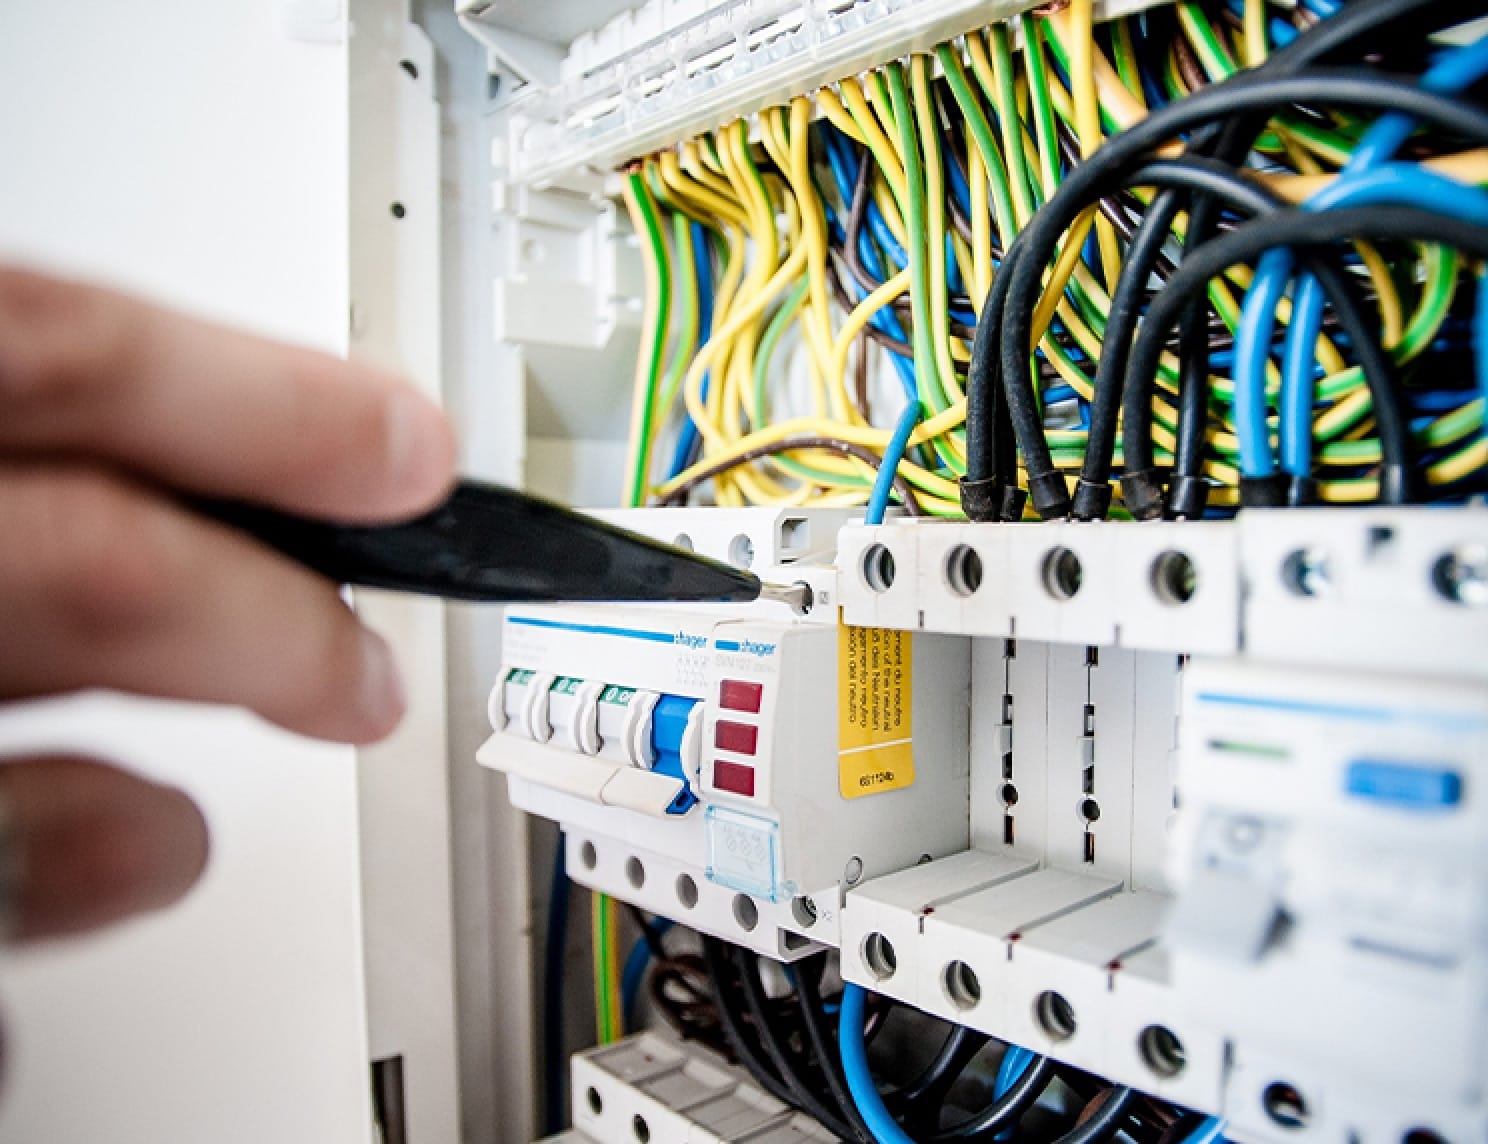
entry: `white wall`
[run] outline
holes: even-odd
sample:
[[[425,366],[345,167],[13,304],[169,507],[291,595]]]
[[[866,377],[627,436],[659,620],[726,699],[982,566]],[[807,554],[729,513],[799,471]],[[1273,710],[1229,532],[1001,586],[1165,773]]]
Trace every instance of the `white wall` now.
[[[37,740],[88,746],[191,791],[209,817],[215,849],[205,881],[180,909],[89,941],[0,958],[0,1012],[6,1027],[8,1076],[0,1093],[0,1141],[330,1144],[371,1139],[358,886],[356,786],[352,752],[278,734],[240,713],[96,700],[0,713],[0,753]],[[125,284],[192,310],[332,350],[345,349],[347,324],[346,53],[344,44],[296,43],[279,34],[282,4],[259,0],[7,0],[0,4],[0,253]]]

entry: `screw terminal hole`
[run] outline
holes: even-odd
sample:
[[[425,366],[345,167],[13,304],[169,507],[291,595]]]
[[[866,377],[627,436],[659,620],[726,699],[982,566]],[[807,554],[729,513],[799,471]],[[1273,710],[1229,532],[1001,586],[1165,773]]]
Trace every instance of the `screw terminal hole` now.
[[[1473,607],[1488,606],[1488,548],[1473,546],[1447,552],[1434,561],[1431,573],[1432,585],[1437,594],[1450,603]]]
[[[815,925],[818,920],[818,912],[814,903],[809,897],[799,896],[794,899],[791,904],[792,914],[797,924],[804,929],[808,929]]]
[[[729,549],[729,559],[731,563],[740,568],[745,569],[752,567],[755,557],[755,549],[751,538],[745,534],[739,534],[732,539]]]
[[[649,1126],[645,1119],[637,1113],[632,1120],[632,1130],[635,1140],[642,1144],[648,1144],[651,1137]]]
[[[684,532],[677,535],[673,540],[673,546],[690,552],[695,550],[694,542],[690,535]]]
[[[951,1002],[958,1010],[967,1011],[973,1009],[981,1002],[981,992],[979,978],[973,969],[965,962],[957,960],[951,962],[946,966],[943,976],[943,984],[947,995]]]
[[[1083,581],[1083,567],[1077,553],[1063,546],[1050,550],[1043,559],[1042,578],[1045,591],[1056,601],[1065,602],[1074,598],[1081,589]]]
[[[1306,1127],[1310,1118],[1309,1109],[1303,1096],[1293,1085],[1283,1082],[1275,1082],[1267,1086],[1262,1095],[1263,1107],[1269,1118],[1280,1127],[1292,1129]]]
[[[699,900],[697,884],[692,877],[684,873],[678,876],[675,883],[675,893],[679,903],[687,910],[695,908]]]
[[[1182,606],[1192,599],[1198,587],[1197,570],[1191,558],[1183,552],[1174,550],[1160,553],[1154,561],[1151,573],[1152,590],[1161,602],[1170,606]]]
[[[1179,1076],[1186,1067],[1186,1054],[1181,1040],[1167,1026],[1153,1025],[1144,1028],[1139,1036],[1139,1050],[1144,1063],[1158,1077],[1169,1079]]]
[[[1077,1024],[1073,1008],[1066,998],[1054,991],[1046,991],[1039,994],[1035,1001],[1034,1008],[1035,1018],[1041,1029],[1056,1043],[1066,1041],[1075,1035]]]
[[[1310,598],[1326,594],[1332,586],[1331,574],[1326,553],[1317,548],[1296,549],[1285,557],[1282,567],[1282,582],[1293,595]]]
[[[733,915],[738,925],[746,932],[751,932],[757,927],[759,920],[758,908],[751,898],[743,894],[737,894],[733,902]]]
[[[592,842],[586,841],[581,844],[579,854],[580,862],[584,869],[592,871],[597,867],[597,851]]]
[[[862,958],[870,973],[880,982],[892,977],[897,970],[897,954],[890,940],[881,933],[873,932],[865,938],[862,950]]]
[[[968,598],[977,592],[981,585],[983,577],[983,566],[981,558],[975,549],[967,545],[958,545],[951,549],[946,558],[945,574],[947,585],[954,596]]]
[[[893,555],[887,547],[880,543],[874,543],[865,550],[861,563],[861,570],[864,581],[870,590],[880,594],[888,591],[894,585],[896,570]]]
[[[636,856],[629,856],[625,864],[625,871],[627,880],[632,887],[638,890],[644,886],[646,876],[643,863]]]
[[[591,1114],[597,1117],[601,1115],[603,1111],[603,1100],[598,1090],[592,1086],[586,1089],[586,1102]]]

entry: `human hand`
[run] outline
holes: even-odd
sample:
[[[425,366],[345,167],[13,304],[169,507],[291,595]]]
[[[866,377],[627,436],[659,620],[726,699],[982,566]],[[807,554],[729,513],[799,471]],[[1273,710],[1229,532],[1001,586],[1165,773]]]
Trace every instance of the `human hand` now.
[[[442,413],[408,384],[377,370],[192,320],[119,294],[0,266],[0,702],[96,688],[244,706],[281,726],[316,737],[363,744],[387,735],[402,716],[404,700],[395,663],[385,642],[358,622],[335,586],[249,538],[184,508],[187,495],[232,498],[345,522],[384,522],[416,515],[438,502],[454,482],[454,439]],[[208,855],[205,823],[188,797],[98,762],[49,757],[0,764],[0,906],[6,907],[7,937],[23,940],[89,929],[178,899],[198,878]]]

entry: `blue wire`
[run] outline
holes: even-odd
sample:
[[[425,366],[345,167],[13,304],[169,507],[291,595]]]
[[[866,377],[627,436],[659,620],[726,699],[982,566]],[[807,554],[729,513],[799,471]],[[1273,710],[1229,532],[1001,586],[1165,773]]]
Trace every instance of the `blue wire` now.
[[[861,1117],[877,1144],[915,1144],[894,1120],[886,1108],[873,1080],[867,1058],[865,1038],[865,1004],[866,992],[862,987],[849,983],[844,987],[839,1018],[839,1049],[848,1090]]]
[[[994,1100],[1000,1099],[1017,1081],[1037,1057],[1033,1052],[1021,1046],[1010,1044],[1004,1054],[995,1079],[993,1094]],[[1012,1129],[1007,1129],[997,1135],[994,1139],[1001,1141],[1012,1139]]]
[[[846,137],[832,129],[824,128],[823,133],[831,169],[841,197],[850,201],[857,176],[857,165]],[[912,359],[891,351],[889,357],[909,401],[916,400],[918,392],[915,368]],[[882,262],[869,234],[863,230],[858,237],[860,258],[867,273],[880,281],[885,277]],[[905,331],[891,307],[884,307],[869,320],[871,325],[897,340],[908,341]],[[847,284],[854,297],[854,302],[860,302],[869,293],[850,278]]]
[[[1268,37],[1272,47],[1283,47],[1295,39],[1299,34],[1294,26],[1279,16],[1272,16],[1268,22]],[[1227,6],[1234,15],[1243,18],[1245,5],[1243,0],[1227,0]]]
[[[1488,427],[1488,268],[1479,278],[1475,310],[1475,323],[1474,336],[1477,383],[1480,393],[1485,400],[1484,421]]]
[[[1407,204],[1488,227],[1488,193],[1459,183],[1412,164],[1383,163],[1358,174],[1342,178],[1310,199],[1306,209],[1323,210],[1347,206]],[[1324,294],[1316,278],[1309,274],[1300,276],[1293,300],[1293,311],[1284,350],[1282,412],[1284,467],[1292,475],[1307,476],[1311,466],[1311,439],[1310,428],[1316,360],[1315,347],[1322,325]]]
[[[1210,1115],[1184,1139],[1183,1144],[1223,1144],[1223,1134],[1227,1123],[1222,1119]]]
[[[1265,362],[1275,327],[1275,308],[1295,263],[1289,250],[1280,248],[1266,253],[1258,262],[1254,279],[1245,299],[1237,341],[1235,378],[1237,434],[1240,438],[1241,472],[1248,476],[1268,476],[1276,470],[1266,426]],[[1321,321],[1322,296],[1316,285],[1308,286],[1311,275],[1303,275],[1297,289],[1287,346],[1283,355],[1282,434],[1285,471],[1300,478],[1311,474],[1311,416],[1316,340]],[[1326,209],[1326,205],[1339,205],[1353,181],[1389,159],[1415,129],[1410,117],[1392,113],[1383,116],[1365,132],[1336,182],[1303,205],[1308,209]],[[1488,74],[1488,39],[1486,35],[1473,44],[1442,54],[1421,78],[1422,87],[1437,94],[1453,95]],[[1423,185],[1402,180],[1395,184],[1397,197],[1382,201],[1419,203]],[[1326,16],[1325,0],[1307,0],[1308,6]],[[1246,431],[1240,431],[1242,416],[1247,423]]]
[[[706,341],[712,324],[714,301],[711,260],[707,230],[701,223],[694,221],[691,225],[694,259],[694,271],[697,278],[699,341]],[[669,478],[674,478],[692,464],[700,440],[699,431],[689,415],[681,427],[669,472]],[[701,388],[703,399],[707,398],[711,377],[711,371],[704,375]]]
[[[1259,262],[1243,308],[1235,340],[1235,373],[1234,418],[1240,449],[1240,468],[1243,477],[1268,478],[1276,469],[1269,445],[1264,369],[1274,327],[1275,310],[1284,293],[1292,259],[1289,248],[1280,248],[1266,252]],[[1280,265],[1280,272],[1262,274],[1272,264]],[[1260,385],[1244,384],[1243,379],[1260,377]]]
[[[893,434],[883,454],[866,507],[864,521],[865,525],[875,526],[883,523],[898,466],[904,455],[910,437],[921,416],[922,409],[918,401],[911,401],[906,406],[897,423]]]

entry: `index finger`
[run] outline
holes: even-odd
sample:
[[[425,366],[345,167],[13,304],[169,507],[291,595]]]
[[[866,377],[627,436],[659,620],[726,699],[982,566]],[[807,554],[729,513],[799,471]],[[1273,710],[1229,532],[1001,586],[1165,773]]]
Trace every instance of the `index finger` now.
[[[112,291],[0,267],[0,450],[14,454],[81,455],[110,461],[157,482],[197,494],[258,501],[284,509],[336,520],[373,521],[412,516],[436,503],[454,481],[455,448],[448,423],[438,408],[406,381],[366,365],[284,345],[191,318]]]

